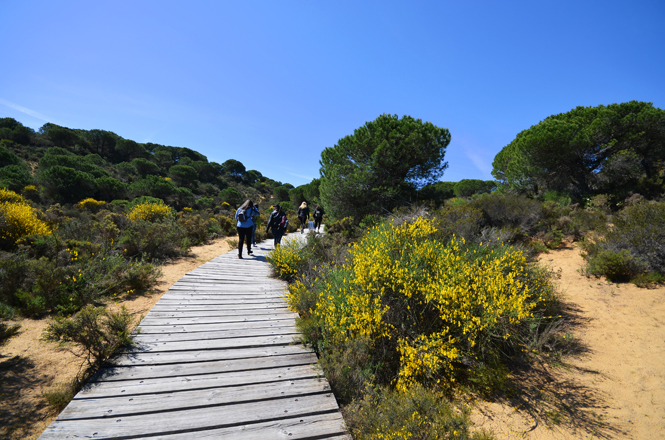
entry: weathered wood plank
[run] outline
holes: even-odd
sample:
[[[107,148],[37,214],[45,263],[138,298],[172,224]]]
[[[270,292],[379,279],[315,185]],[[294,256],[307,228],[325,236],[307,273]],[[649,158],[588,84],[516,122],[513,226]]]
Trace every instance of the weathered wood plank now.
[[[277,335],[216,339],[210,339],[187,341],[173,341],[165,340],[158,343],[154,343],[138,341],[129,349],[132,353],[179,351],[243,348],[262,346],[282,345],[294,342],[294,335],[291,334],[287,335]]]
[[[212,350],[202,351],[198,350],[171,352],[151,353],[139,352],[135,353],[131,352],[120,353],[109,360],[107,363],[112,366],[135,366],[194,363],[201,362],[217,361],[239,359],[294,355],[313,354],[312,352],[301,345],[285,345],[283,346],[268,346],[239,349],[225,350]]]
[[[136,333],[155,333],[164,332],[168,333],[183,332],[191,332],[193,333],[215,331],[230,330],[273,328],[288,326],[293,324],[293,318],[285,318],[287,319],[263,321],[237,322],[214,323],[202,324],[172,325],[150,325],[142,322],[137,328]]]
[[[128,416],[115,418],[55,422],[48,427],[41,438],[46,439],[60,439],[76,435],[80,437],[105,438],[176,433],[182,433],[207,429],[219,428],[246,423],[256,423],[261,421],[320,413],[337,411],[338,407],[334,397],[331,393],[316,395],[296,397],[266,401],[212,407],[203,409],[185,410],[165,412],[161,416],[149,415]]]
[[[91,418],[124,417],[124,416],[161,412],[183,409],[190,409],[254,401],[285,398],[307,394],[316,394],[330,392],[330,388],[326,381],[314,378],[299,380],[284,380],[276,382],[189,391],[171,392],[159,394],[139,395],[129,398],[125,396],[100,399],[78,399],[72,402],[58,417],[58,421]]]
[[[287,364],[265,368],[233,370],[203,374],[189,374],[185,371],[176,372],[176,375],[171,375],[151,377],[150,374],[160,374],[160,371],[153,372],[144,368],[142,372],[137,369],[128,372],[118,370],[118,377],[125,377],[121,380],[106,380],[89,382],[75,397],[75,399],[102,398],[142,395],[181,391],[202,390],[206,389],[290,380],[294,381],[299,379],[316,378],[321,376],[320,370],[310,363],[298,364],[294,362],[294,366]],[[169,374],[168,369],[164,368],[163,374]],[[177,366],[171,366],[175,372]],[[132,377],[127,376],[131,373]]]
[[[157,333],[141,333],[133,335],[134,341],[139,344],[153,342],[155,343],[168,341],[172,342],[177,341],[186,341],[210,339],[240,338],[244,337],[257,336],[288,335],[299,334],[294,324],[289,326],[261,328],[257,329],[235,329],[193,333],[189,332],[171,332],[167,333],[163,332]]]
[[[324,438],[328,440],[352,440],[351,436],[347,434],[343,418],[338,412],[311,416],[303,416],[291,419],[244,425],[232,427],[199,431],[188,433],[150,437],[151,440],[190,440],[194,438],[201,440],[219,439],[224,440],[248,440],[309,439],[315,438],[320,439]]]
[[[155,311],[151,310],[145,317],[151,319],[162,318],[172,318],[219,317],[232,316],[237,318],[247,316],[252,317],[268,315],[273,316],[284,314],[291,317],[294,313],[285,306],[283,307],[262,308],[244,309],[240,308],[236,309],[232,308],[208,308],[207,310],[183,311],[161,311],[159,310]]]
[[[211,317],[179,318],[155,318],[147,317],[142,321],[141,326],[146,325],[163,325],[194,324],[219,323],[228,322],[240,322],[263,321],[280,320],[288,318],[296,319],[297,314],[290,314],[285,312],[281,313],[258,315],[229,316]]]

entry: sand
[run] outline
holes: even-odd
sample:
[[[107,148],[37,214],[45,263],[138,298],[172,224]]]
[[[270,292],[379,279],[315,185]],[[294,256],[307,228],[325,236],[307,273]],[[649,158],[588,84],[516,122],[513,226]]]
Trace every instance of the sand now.
[[[571,322],[570,332],[579,347],[577,354],[567,356],[557,363],[534,362],[533,367],[512,377],[516,390],[511,399],[500,402],[476,402],[472,418],[478,428],[493,430],[498,440],[519,438],[551,440],[616,439],[665,439],[665,287],[642,289],[630,284],[612,284],[603,279],[587,278],[580,273],[584,262],[577,247],[568,245],[562,248],[540,256],[540,262],[562,272],[557,282]],[[21,320],[22,333],[0,349],[0,394],[0,438],[35,439],[55,418],[43,401],[41,393],[53,385],[71,380],[76,376],[80,362],[71,353],[39,340],[47,321]],[[168,288],[183,275],[207,261],[229,250],[226,240],[220,239],[210,244],[193,248],[191,256],[163,266],[163,275],[155,293],[121,302],[137,317],[146,314]],[[5,430],[12,425],[18,426],[11,435]]]
[[[519,391],[509,402],[479,404],[474,413],[473,419],[479,427],[485,427],[494,431],[497,439],[610,439],[661,440],[665,438],[665,288],[645,289],[629,284],[613,284],[604,279],[588,278],[581,273],[585,262],[576,247],[570,245],[538,257],[541,263],[562,271],[558,284],[571,324],[570,332],[579,346],[579,354],[564,357],[560,363],[555,365],[535,362],[532,370],[517,375],[514,379]]]

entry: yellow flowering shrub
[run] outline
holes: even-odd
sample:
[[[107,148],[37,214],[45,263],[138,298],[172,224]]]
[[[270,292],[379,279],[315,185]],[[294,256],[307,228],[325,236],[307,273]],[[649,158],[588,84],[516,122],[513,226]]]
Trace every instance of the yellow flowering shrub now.
[[[478,359],[497,342],[511,338],[511,329],[531,318],[533,309],[541,298],[539,293],[551,288],[546,273],[530,270],[524,251],[512,247],[480,245],[467,245],[464,240],[453,238],[448,244],[435,240],[436,228],[431,220],[421,217],[398,226],[384,224],[370,231],[366,237],[353,245],[347,263],[321,274],[321,280],[313,285],[316,290],[316,304],[311,316],[320,327],[324,343],[342,345],[355,338],[368,338],[379,352],[388,353],[385,364],[400,366],[395,370],[394,382],[398,390],[405,391],[415,383],[436,384],[442,379],[453,383],[462,359]],[[281,254],[283,270],[295,277],[292,251],[286,248]],[[303,283],[293,283],[287,298],[295,309],[294,301],[305,296]]]
[[[38,218],[36,210],[26,203],[24,199],[19,195],[11,191],[0,189],[0,248],[6,250],[13,249],[21,238],[31,235],[38,234],[47,235],[52,232],[51,228],[44,222]]]
[[[285,280],[291,280],[296,276],[303,264],[307,261],[308,255],[307,251],[303,250],[302,244],[297,240],[291,240],[280,245],[267,255],[267,259],[273,267],[278,277]]]
[[[25,204],[26,202],[24,198],[20,195],[10,190],[4,188],[0,188],[0,203],[6,202],[15,203],[20,203]]]
[[[80,201],[76,206],[77,209],[81,210],[85,210],[94,211],[107,203],[103,201],[98,201],[93,198],[87,198],[85,199]]]
[[[145,221],[152,222],[163,220],[163,219],[172,217],[174,213],[172,208],[162,203],[152,202],[145,202],[134,205],[126,216],[132,221],[143,220]]]

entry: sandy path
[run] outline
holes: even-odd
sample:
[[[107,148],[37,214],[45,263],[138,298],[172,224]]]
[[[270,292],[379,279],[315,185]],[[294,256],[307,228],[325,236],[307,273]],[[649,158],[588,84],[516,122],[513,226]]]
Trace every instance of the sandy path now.
[[[581,354],[564,359],[563,365],[556,367],[537,364],[534,372],[515,378],[521,383],[523,394],[511,403],[521,409],[516,410],[509,404],[482,404],[474,415],[477,424],[494,430],[498,439],[526,438],[531,439],[610,439],[665,440],[665,288],[642,289],[630,284],[613,285],[604,279],[587,278],[579,272],[585,263],[577,248],[567,247],[540,256],[540,262],[561,271],[560,290],[574,324],[570,331],[580,344]],[[538,425],[521,438],[523,433],[534,427],[534,414],[538,420]]]
[[[55,418],[49,411],[41,396],[43,391],[48,390],[53,385],[70,381],[76,377],[81,361],[72,354],[52,344],[40,341],[41,333],[47,325],[48,320],[37,320],[25,319],[16,321],[21,326],[21,333],[9,341],[7,345],[0,347],[0,438],[17,439],[36,439]],[[205,245],[192,248],[189,256],[175,260],[162,266],[163,273],[153,294],[134,297],[117,304],[124,305],[133,314],[139,317],[146,314],[168,289],[185,274],[211,259],[229,251],[229,246],[226,238],[220,238]],[[15,424],[17,428],[10,428]]]

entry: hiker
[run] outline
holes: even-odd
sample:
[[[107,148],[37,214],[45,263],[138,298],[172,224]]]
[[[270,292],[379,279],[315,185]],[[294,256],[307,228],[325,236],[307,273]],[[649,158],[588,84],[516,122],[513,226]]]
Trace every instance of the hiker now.
[[[236,227],[238,235],[238,258],[242,260],[242,248],[244,242],[246,239],[248,255],[253,255],[251,248],[251,235],[254,223],[253,220],[253,216],[258,214],[252,200],[247,199],[237,210],[235,216],[237,223]]]
[[[253,246],[256,246],[255,233],[259,219],[260,212],[259,211],[259,207],[258,202],[254,207],[254,211],[255,215],[253,215],[252,220],[253,220],[253,224],[251,236],[251,242]]]
[[[315,210],[313,214],[314,222],[314,229],[318,232],[319,232],[319,228],[322,222],[322,218],[325,213],[323,209],[320,205],[317,205]]]
[[[306,202],[304,201],[303,201],[298,210],[298,212],[297,216],[301,223],[301,234],[304,233],[304,229],[309,217],[309,209]]]
[[[275,248],[281,243],[281,239],[285,232],[288,224],[288,220],[286,215],[281,209],[281,205],[275,205],[271,214],[268,220],[266,231],[270,230],[274,238],[274,246]]]

